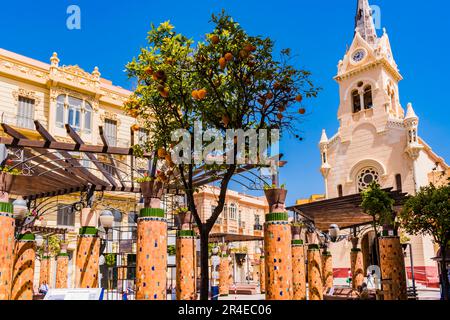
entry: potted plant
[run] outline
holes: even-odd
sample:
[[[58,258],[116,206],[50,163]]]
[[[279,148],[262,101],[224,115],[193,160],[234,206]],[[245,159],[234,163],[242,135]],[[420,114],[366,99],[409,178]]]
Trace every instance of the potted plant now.
[[[4,166],[0,166],[0,191],[3,193],[10,193],[12,185],[15,179],[15,177],[22,174],[22,171],[16,168],[10,166],[14,163],[9,158]]]
[[[116,255],[112,253],[109,253],[105,255],[105,262],[108,267],[114,267],[116,264]]]
[[[275,186],[277,185],[267,186],[264,188],[264,192],[270,208],[270,212],[273,213],[281,213],[286,211],[285,209],[285,205],[287,194],[287,189],[286,191],[285,186],[284,184],[279,187]]]
[[[176,219],[177,226],[179,229],[188,230],[190,229],[192,221],[192,215],[188,208],[184,207],[180,207],[174,212]]]
[[[291,228],[293,240],[300,240],[302,230],[304,226],[305,225],[301,222],[294,222],[293,224],[292,222]]]
[[[140,178],[136,179],[136,180],[140,185],[142,195],[144,199],[144,203],[146,208],[159,208],[163,192],[163,184],[160,179],[148,176],[148,174],[144,174],[144,176]]]

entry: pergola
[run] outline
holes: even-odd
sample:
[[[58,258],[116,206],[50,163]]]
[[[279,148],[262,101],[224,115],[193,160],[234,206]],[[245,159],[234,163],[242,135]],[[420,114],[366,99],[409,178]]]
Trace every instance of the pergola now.
[[[372,217],[364,213],[361,207],[362,197],[360,194],[354,194],[346,196],[298,205],[288,207],[287,209],[296,213],[313,223],[320,230],[326,232],[329,228],[331,224],[337,224],[342,229],[352,229],[373,223]],[[393,191],[393,187],[385,190],[395,200],[394,209],[397,210],[403,205],[407,194],[400,191]]]

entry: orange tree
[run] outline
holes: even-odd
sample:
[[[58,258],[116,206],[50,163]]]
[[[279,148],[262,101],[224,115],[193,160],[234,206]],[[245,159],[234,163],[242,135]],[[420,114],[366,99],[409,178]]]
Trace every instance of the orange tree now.
[[[281,134],[288,133],[300,139],[297,131],[301,116],[305,114],[304,101],[317,96],[319,89],[312,84],[310,71],[295,69],[290,63],[290,49],[282,50],[277,60],[274,56],[274,43],[271,39],[250,35],[226,13],[212,16],[213,30],[202,41],[196,42],[175,31],[169,21],[152,27],[148,34],[148,47],[142,48],[139,55],[127,64],[127,73],[138,82],[133,97],[123,106],[129,114],[137,118],[140,125],[149,131],[150,140],[135,147],[137,155],[141,152],[155,152],[159,157],[158,171],[153,170],[149,175],[181,190],[186,194],[188,206],[199,230],[201,246],[201,299],[207,299],[209,283],[208,264],[208,240],[210,232],[224,207],[227,188],[232,178],[239,170],[239,165],[234,161],[223,163],[209,164],[194,162],[175,163],[173,159],[175,151],[175,143],[172,139],[172,132],[182,128],[192,135],[191,143],[194,144],[194,123],[201,120],[203,130],[214,129],[223,134],[229,129],[242,130],[279,129]],[[194,177],[200,168],[213,179],[221,181],[217,207],[207,221],[202,221],[194,201],[195,188]],[[236,160],[237,150],[230,155]],[[202,143],[203,148],[209,143]],[[237,146],[236,138],[233,145]]]
[[[439,244],[441,255],[441,284],[443,299],[449,300],[449,286],[448,273],[446,265],[446,255],[450,241],[450,183],[446,186],[436,187],[432,184],[426,187],[422,187],[418,193],[407,200],[399,216],[402,228],[409,233],[415,235],[419,234],[432,236],[436,244]]]

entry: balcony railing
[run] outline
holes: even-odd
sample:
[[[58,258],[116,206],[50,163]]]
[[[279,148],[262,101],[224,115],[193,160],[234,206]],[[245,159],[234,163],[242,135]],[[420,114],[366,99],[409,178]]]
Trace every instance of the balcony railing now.
[[[255,224],[253,229],[257,231],[262,231],[263,230],[263,226],[259,224]]]

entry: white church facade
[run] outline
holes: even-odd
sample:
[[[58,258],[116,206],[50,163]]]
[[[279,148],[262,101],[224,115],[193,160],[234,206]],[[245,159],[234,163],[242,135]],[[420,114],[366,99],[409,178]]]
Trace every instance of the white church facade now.
[[[368,0],[359,0],[356,19],[354,38],[352,44],[338,65],[338,72],[335,78],[339,86],[340,102],[338,113],[339,129],[335,135],[329,136],[324,129],[320,140],[321,162],[321,172],[324,178],[326,198],[336,198],[361,192],[371,181],[376,181],[384,188],[392,188],[413,195],[422,186],[428,185],[430,173],[449,170],[448,166],[443,159],[433,152],[431,148],[420,136],[420,123],[411,103],[404,108],[400,100],[399,84],[402,79],[385,29],[381,38],[377,34]],[[431,238],[408,236],[411,240],[414,260],[414,268],[417,280],[427,285],[435,286],[438,281],[438,272],[436,263],[431,259],[436,255]],[[348,248],[343,244],[336,244],[332,246],[337,272],[347,270],[349,265]]]

